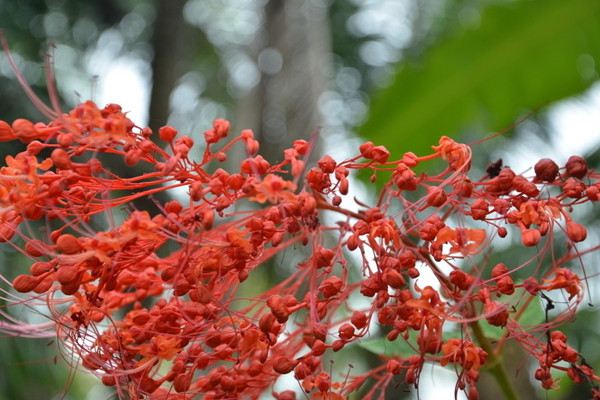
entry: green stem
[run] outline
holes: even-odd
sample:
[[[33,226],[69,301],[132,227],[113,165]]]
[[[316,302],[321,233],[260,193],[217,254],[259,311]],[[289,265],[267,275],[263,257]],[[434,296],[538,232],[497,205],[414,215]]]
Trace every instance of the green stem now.
[[[478,321],[469,324],[477,341],[481,347],[488,355],[487,359],[489,367],[488,371],[494,378],[498,384],[504,395],[506,400],[518,400],[518,396],[509,380],[500,358],[495,352],[490,342],[482,330]]]

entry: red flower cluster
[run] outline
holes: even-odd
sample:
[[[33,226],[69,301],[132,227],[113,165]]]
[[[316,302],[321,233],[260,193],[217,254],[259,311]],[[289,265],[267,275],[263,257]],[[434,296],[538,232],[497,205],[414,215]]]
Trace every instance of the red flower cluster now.
[[[451,364],[458,374],[457,388],[466,392],[470,400],[479,398],[476,385],[482,366],[496,361],[506,339],[516,341],[541,364],[535,375],[546,389],[554,386],[551,369],[564,370],[573,381],[596,384],[600,379],[557,329],[583,300],[582,279],[570,266],[571,261],[599,247],[578,250],[576,243],[586,240],[586,229],[570,216],[573,206],[600,200],[600,175],[588,168],[584,159],[572,156],[563,169],[549,159],[538,161],[531,176],[518,174],[507,166],[474,181],[469,175],[472,149],[445,136],[425,157],[408,152],[393,162],[387,148],[369,143],[360,146],[359,154],[339,162],[326,155],[312,168],[304,167],[310,144],[300,139],[284,152],[282,162],[270,163],[258,154],[259,145],[249,129],[230,139],[230,123],[217,119],[200,144],[167,125],[159,130],[156,143],[152,130],[134,125],[116,104],[100,108],[88,101],[44,124],[19,119],[10,124],[0,121],[0,141],[21,140],[28,148],[15,156],[9,156],[0,171],[0,237],[32,260],[30,271],[12,280],[14,289],[35,299],[46,296],[58,336],[82,363],[125,398],[190,399],[199,394],[208,399],[255,398],[271,388],[282,375],[291,374],[310,398],[340,399],[366,386],[365,398],[380,396],[395,375],[402,374],[406,382],[416,386],[425,363]],[[322,359],[376,334],[378,330],[390,341],[409,341],[415,353],[407,357],[388,357],[380,367],[355,377],[335,376]],[[372,207],[357,202],[358,211],[349,209],[349,173],[359,170],[391,176]],[[529,303],[560,290],[568,294],[569,306],[553,319],[537,326],[522,326],[518,320]],[[524,247],[537,247],[536,257],[523,265],[489,264],[490,241],[519,235]],[[251,299],[240,295],[245,281],[266,264],[289,276]],[[185,190],[186,200],[155,201],[160,211],[154,215],[141,209],[124,212],[122,206],[175,189]],[[304,261],[292,267],[266,261],[301,244],[310,249]],[[219,167],[235,144],[242,145],[249,156],[231,171]],[[562,230],[567,244],[564,254],[549,261],[542,259]],[[502,328],[503,336],[493,347],[481,332],[480,323]],[[435,158],[446,162],[440,173],[416,173],[417,165]],[[48,232],[35,238],[29,225],[38,220],[47,220]],[[135,175],[109,167],[119,160],[144,172]],[[438,284],[418,285],[423,269],[430,269]],[[530,278],[517,282],[513,274],[526,268]],[[295,399],[293,390],[273,394],[278,399]],[[354,296],[368,298],[368,308],[358,308]],[[327,225],[324,213],[339,215],[337,223]],[[446,334],[454,327],[460,331],[460,338]]]

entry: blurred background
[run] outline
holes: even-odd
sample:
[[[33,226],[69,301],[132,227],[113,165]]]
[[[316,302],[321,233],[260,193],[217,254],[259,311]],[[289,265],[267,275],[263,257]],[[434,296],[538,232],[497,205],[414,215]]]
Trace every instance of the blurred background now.
[[[554,158],[561,166],[571,154],[585,155],[597,166],[600,162],[600,83],[600,2],[593,0],[97,0],[0,0],[0,26],[21,71],[40,96],[45,97],[44,55],[51,54],[62,101],[66,108],[89,98],[100,104],[119,102],[137,124],[155,129],[168,123],[187,134],[200,135],[216,117],[230,119],[235,129],[253,128],[261,142],[262,153],[271,161],[281,158],[281,151],[297,138],[317,138],[319,150],[340,159],[356,153],[357,145],[367,139],[387,146],[397,158],[405,151],[426,154],[442,134],[472,143],[502,129],[503,136],[478,145],[475,167],[484,170],[487,164],[500,158],[518,172],[527,171],[541,156]],[[110,399],[111,393],[91,377],[68,368],[53,340],[0,338],[0,399]],[[42,118],[19,87],[4,53],[0,51],[0,119]],[[585,353],[588,364],[600,367],[599,320],[591,305],[567,328],[574,347]],[[454,398],[453,372],[424,369],[419,398]],[[521,361],[517,381],[524,398],[548,398],[530,382],[531,371],[526,361]],[[22,260],[7,246],[0,253],[0,267],[8,278],[17,274]],[[585,208],[580,214],[590,228],[590,240],[598,242],[599,214]],[[566,381],[552,399],[587,398]],[[388,398],[416,398],[416,393],[396,384]],[[518,260],[520,256],[510,244],[499,250],[500,256]],[[373,346],[355,353],[366,362],[380,351]],[[593,279],[590,286],[590,303],[596,305],[599,291]],[[482,399],[497,398],[492,386],[482,391]],[[0,150],[2,157],[18,149],[6,144]],[[592,255],[587,261],[592,271],[599,260]],[[363,198],[374,190],[362,184]]]

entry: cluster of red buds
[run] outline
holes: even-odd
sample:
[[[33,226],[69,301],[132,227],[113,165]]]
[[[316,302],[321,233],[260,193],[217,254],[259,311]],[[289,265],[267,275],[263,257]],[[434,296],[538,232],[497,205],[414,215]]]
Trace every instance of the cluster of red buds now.
[[[572,381],[590,385],[596,399],[598,377],[557,328],[571,318],[583,300],[584,279],[577,261],[600,246],[582,247],[588,231],[571,217],[574,206],[600,200],[600,174],[589,169],[584,158],[572,156],[563,168],[550,159],[539,160],[532,171],[520,174],[497,163],[478,179],[470,177],[471,147],[443,136],[428,156],[406,153],[394,161],[386,148],[365,142],[356,155],[339,162],[325,155],[312,167],[305,165],[312,146],[300,139],[284,152],[281,162],[270,163],[258,154],[259,144],[249,129],[232,138],[228,121],[218,119],[204,135],[203,144],[167,125],[156,132],[136,126],[116,104],[101,108],[87,101],[66,114],[46,108],[50,123],[35,123],[20,118],[10,124],[0,120],[0,141],[20,140],[27,149],[7,158],[0,170],[0,239],[31,260],[30,270],[11,280],[15,292],[5,294],[11,304],[46,301],[52,325],[34,326],[11,319],[0,325],[5,331],[44,335],[50,330],[86,367],[125,399],[255,398],[272,390],[279,378],[288,374],[299,383],[296,390],[273,392],[275,399],[295,399],[300,390],[315,399],[342,399],[361,389],[363,398],[381,397],[397,375],[416,387],[425,364],[449,365],[457,374],[457,390],[464,390],[469,400],[478,399],[477,382],[483,367],[498,362],[505,341],[516,341],[540,366],[535,375],[545,389],[558,385],[552,371],[563,371]],[[378,335],[391,342],[406,341],[414,350],[413,355],[382,355],[381,365],[357,376],[332,372],[325,358]],[[531,259],[523,264],[490,263],[491,243],[504,238],[534,249]],[[528,326],[519,322],[528,305],[563,293],[568,306],[540,324]],[[375,205],[366,205],[350,196],[350,174],[365,170],[375,179],[384,180]],[[275,268],[284,279],[251,296],[252,275],[261,268]],[[304,246],[303,260],[290,267],[276,256]],[[225,169],[232,148],[242,146],[248,156],[236,166]],[[139,210],[135,205],[140,199],[151,199],[159,211]],[[501,331],[500,339],[491,341],[481,329],[484,324]],[[423,285],[425,269],[436,281]],[[162,203],[158,194],[180,194]],[[427,161],[437,173],[420,172]],[[529,278],[517,279],[524,271]]]

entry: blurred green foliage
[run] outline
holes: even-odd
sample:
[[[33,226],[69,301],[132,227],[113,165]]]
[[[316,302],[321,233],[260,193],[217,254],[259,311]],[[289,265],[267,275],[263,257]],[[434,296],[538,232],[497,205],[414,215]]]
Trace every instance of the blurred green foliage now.
[[[480,131],[482,136],[488,132],[507,128],[524,113],[537,110],[551,102],[579,93],[597,79],[600,56],[600,2],[593,0],[530,0],[502,2],[483,9],[461,28],[448,37],[443,37],[416,58],[408,59],[399,65],[393,83],[374,97],[367,120],[359,130],[364,137],[387,146],[393,155],[408,151],[426,154],[441,135],[455,135],[468,129]]]

